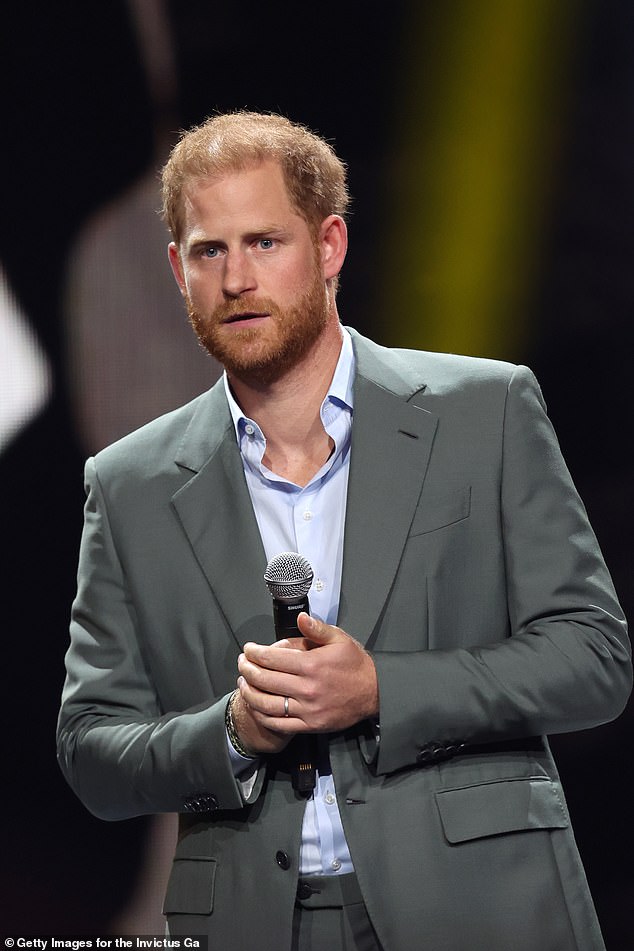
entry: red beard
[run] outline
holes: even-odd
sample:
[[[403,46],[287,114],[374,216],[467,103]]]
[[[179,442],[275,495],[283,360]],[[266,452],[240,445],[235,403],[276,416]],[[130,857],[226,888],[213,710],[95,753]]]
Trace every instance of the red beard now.
[[[190,321],[202,345],[224,366],[228,373],[252,384],[267,385],[279,379],[290,369],[299,363],[320,336],[328,320],[329,308],[322,274],[316,269],[312,286],[295,304],[282,310],[270,298],[242,298],[225,302],[206,315],[196,311],[187,296],[186,302]],[[230,317],[249,312],[268,315],[266,323],[232,330],[226,323]]]

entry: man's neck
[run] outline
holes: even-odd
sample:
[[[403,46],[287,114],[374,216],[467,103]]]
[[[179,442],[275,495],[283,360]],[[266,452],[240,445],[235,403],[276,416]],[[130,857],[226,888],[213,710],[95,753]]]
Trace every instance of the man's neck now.
[[[229,380],[237,401],[245,415],[257,422],[266,438],[267,446],[263,461],[273,472],[299,485],[305,485],[322,466],[332,451],[332,441],[324,429],[320,415],[321,406],[330,386],[341,350],[342,332],[338,319],[329,321],[324,331],[304,359],[273,383],[260,387],[231,375]]]

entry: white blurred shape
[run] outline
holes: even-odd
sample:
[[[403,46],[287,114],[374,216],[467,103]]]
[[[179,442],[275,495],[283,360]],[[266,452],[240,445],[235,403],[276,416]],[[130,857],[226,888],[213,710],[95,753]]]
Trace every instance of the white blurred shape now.
[[[3,269],[0,266],[0,452],[4,449],[10,442],[45,406],[52,392],[52,373],[50,364],[8,285]]]

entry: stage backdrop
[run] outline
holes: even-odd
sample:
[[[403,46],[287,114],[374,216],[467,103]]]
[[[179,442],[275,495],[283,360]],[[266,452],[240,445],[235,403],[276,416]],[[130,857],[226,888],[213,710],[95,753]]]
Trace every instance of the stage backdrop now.
[[[537,372],[572,472],[586,502],[627,612],[632,616],[631,314],[633,309],[634,7],[626,0],[606,4],[541,0],[458,0],[445,4],[400,0],[339,6],[338,12],[295,3],[222,5],[212,8],[201,0],[47,4],[37,0],[4,12],[0,64],[4,91],[3,220],[0,238],[0,494],[3,549],[2,598],[5,659],[5,757],[2,921],[6,934],[161,932],[160,901],[174,835],[173,816],[107,825],[89,816],[63,782],[55,764],[54,734],[83,506],[82,467],[85,456],[211,385],[219,370],[192,337],[166,261],[167,235],[158,215],[157,172],[179,130],[217,110],[244,107],[282,112],[328,136],[349,165],[354,202],[350,222],[351,246],[339,296],[342,319],[384,343],[468,353],[528,363]],[[631,805],[631,708],[617,723],[583,734],[553,738],[587,871],[609,948],[619,951],[634,943]]]

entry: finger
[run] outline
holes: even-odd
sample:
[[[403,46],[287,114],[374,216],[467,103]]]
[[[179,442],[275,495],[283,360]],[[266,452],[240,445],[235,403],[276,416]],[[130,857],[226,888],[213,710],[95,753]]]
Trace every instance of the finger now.
[[[314,644],[324,645],[348,639],[348,635],[344,631],[337,627],[328,624],[301,611],[297,620],[298,628],[304,636]]]
[[[299,715],[300,711],[300,704],[288,695],[275,695],[262,692],[251,686],[244,678],[240,677],[237,684],[241,696],[248,708],[250,714],[256,721],[267,729],[283,733],[294,732],[305,729],[306,725]]]
[[[238,670],[241,675],[251,687],[263,693],[285,696],[296,696],[299,687],[297,675],[295,675],[263,667],[248,660],[245,655],[241,655],[238,661]]]
[[[292,638],[284,638],[276,641],[274,644],[270,645],[271,649],[289,649],[299,651],[306,651],[312,649],[314,645],[303,637],[296,637]]]
[[[290,649],[280,649],[273,645],[261,645],[249,642],[244,645],[243,655],[246,659],[259,667],[274,671],[286,673],[298,673],[302,667],[302,658],[305,654],[304,650]]]

